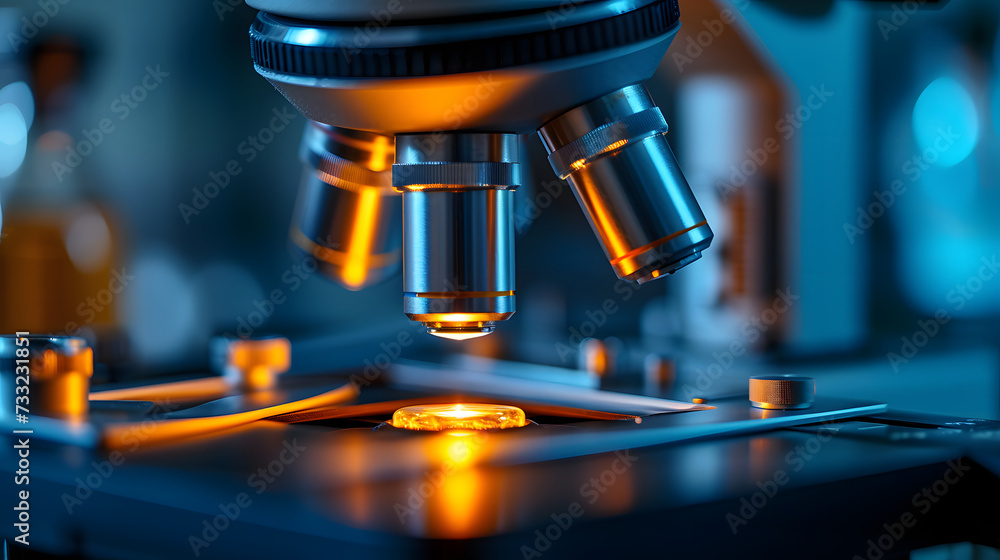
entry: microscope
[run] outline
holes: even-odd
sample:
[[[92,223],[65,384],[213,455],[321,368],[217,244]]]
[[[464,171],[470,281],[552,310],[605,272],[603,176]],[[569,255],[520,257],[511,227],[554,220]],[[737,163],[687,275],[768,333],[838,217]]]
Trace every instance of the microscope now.
[[[351,290],[381,281],[403,264],[403,312],[435,336],[461,340],[487,335],[515,312],[513,192],[521,183],[517,146],[521,138],[537,132],[555,175],[569,183],[618,278],[641,284],[673,273],[700,258],[714,237],[665,137],[669,126],[643,84],[654,72],[680,26],[678,0],[605,0],[589,2],[542,0],[455,2],[446,1],[328,2],[300,0],[248,0],[260,13],[249,31],[254,68],[310,120],[302,144],[303,177],[290,234],[292,245],[318,259],[325,274]]]
[[[500,558],[675,557],[896,557],[937,545],[995,546],[1000,514],[982,505],[1000,500],[1000,420],[899,410],[871,391],[869,371],[839,362],[822,371],[803,361],[746,362],[752,377],[719,361],[695,394],[676,400],[684,374],[664,338],[643,348],[642,378],[495,359],[402,352],[412,341],[408,327],[365,347],[363,337],[249,336],[212,339],[212,372],[180,372],[172,380],[98,383],[99,351],[80,338],[25,332],[0,337],[0,422],[18,449],[30,447],[32,547],[46,558],[465,557]],[[515,313],[515,190],[523,186],[521,144],[537,133],[557,178],[567,181],[618,279],[640,285],[673,273],[699,259],[715,237],[693,192],[702,195],[711,164],[684,159],[693,191],[667,141],[668,122],[645,87],[680,29],[680,0],[246,0],[258,13],[249,31],[253,67],[308,119],[299,153],[304,168],[289,233],[291,247],[312,259],[325,276],[352,291],[376,285],[403,269],[403,313],[433,336],[462,341],[490,334]],[[827,47],[869,14],[855,2],[760,0],[745,16],[773,25],[775,68],[801,63],[801,72],[842,72],[838,100],[860,86],[857,68],[828,61],[867,55],[857,43],[836,51]],[[790,145],[782,165],[808,164],[800,179],[826,198],[804,197],[803,208],[846,209],[850,190],[815,186],[849,184],[859,168],[824,131],[850,127],[853,105],[825,108],[801,153]],[[807,277],[816,304],[797,315],[797,328],[828,345],[851,334],[818,328],[837,311],[850,315],[849,251],[819,251],[809,222],[792,236],[835,272]],[[714,115],[723,134],[736,128],[720,107],[687,77],[679,93],[685,118]],[[10,407],[31,378],[31,412]],[[720,226],[713,255],[726,254],[727,232]],[[13,477],[22,463],[10,460],[0,470]],[[752,107],[735,94],[727,107]],[[687,18],[699,22],[694,0]]]

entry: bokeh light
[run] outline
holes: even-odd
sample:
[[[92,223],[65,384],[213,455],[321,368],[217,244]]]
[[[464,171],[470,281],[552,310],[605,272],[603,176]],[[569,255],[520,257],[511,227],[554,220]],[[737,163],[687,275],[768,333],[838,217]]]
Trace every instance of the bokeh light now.
[[[123,270],[134,277],[123,295],[125,299],[124,312],[134,350],[138,358],[147,363],[168,363],[189,357],[186,352],[193,341],[204,334],[197,325],[197,300],[177,257],[161,250],[152,249]]]
[[[929,163],[944,167],[954,166],[969,156],[977,145],[979,138],[979,118],[975,104],[968,90],[953,78],[941,77],[929,84],[918,98],[913,111],[913,132],[919,148],[924,152],[925,158]]]
[[[12,103],[0,104],[0,178],[4,178],[12,175],[19,169],[25,158],[27,147],[27,126],[24,118],[19,108]]]
[[[30,130],[33,122],[35,107],[34,96],[29,86],[23,81],[17,81],[9,84],[0,89],[0,105],[10,103],[16,106],[20,111],[25,122],[26,129]]]
[[[905,294],[920,312],[930,317],[942,310],[950,317],[963,318],[988,316],[1000,310],[1000,283],[991,273],[988,263],[992,262],[998,251],[992,238],[976,238],[967,231],[938,231],[931,233],[914,232],[914,241],[903,246],[899,254],[900,274],[904,278],[903,287]]]
[[[112,243],[110,231],[103,215],[95,207],[89,206],[72,219],[64,234],[67,251],[75,267],[83,273],[93,273],[98,271],[109,264],[112,254]]]

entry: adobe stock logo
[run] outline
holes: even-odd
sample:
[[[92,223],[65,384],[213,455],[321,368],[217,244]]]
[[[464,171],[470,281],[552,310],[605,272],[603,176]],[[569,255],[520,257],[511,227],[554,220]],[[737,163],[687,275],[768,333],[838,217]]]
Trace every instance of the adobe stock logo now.
[[[82,139],[72,145],[66,147],[65,157],[51,163],[51,167],[58,181],[63,183],[65,176],[76,170],[84,160],[93,154],[117,129],[116,121],[110,117],[104,117],[97,122],[95,128],[85,128],[81,130]],[[117,116],[117,122],[125,121],[171,74],[162,70],[159,64],[145,66],[145,73],[135,86],[123,92],[110,103],[108,111]]]
[[[18,55],[22,46],[28,45],[29,41],[35,38],[43,28],[49,25],[53,18],[57,17],[63,6],[67,5],[71,0],[38,0],[37,5],[39,9],[30,16],[22,16],[20,33],[8,32],[7,39],[13,52]]]
[[[579,501],[574,501],[569,504],[564,512],[553,513],[550,517],[553,522],[542,529],[535,530],[533,535],[536,539],[529,545],[525,544],[520,547],[521,556],[525,560],[540,558],[566,533],[570,531],[578,519],[586,513],[586,506]],[[631,454],[629,450],[614,452],[615,458],[607,468],[580,486],[579,495],[591,506],[597,503],[601,498],[633,465],[640,458]]]
[[[746,9],[749,5],[749,0],[733,0],[732,2],[736,10],[729,8],[722,9],[718,18],[702,21],[703,30],[692,36],[688,37],[686,41],[678,45],[671,56],[679,73],[683,73],[686,67],[702,56],[726,31],[729,27],[737,21],[737,10],[741,11]]]
[[[982,257],[980,261],[981,265],[977,272],[958,284],[946,294],[946,301],[951,305],[951,309],[941,308],[937,309],[931,318],[917,320],[917,328],[908,336],[900,336],[901,343],[898,350],[887,352],[886,357],[894,372],[898,373],[903,365],[907,364],[942,331],[944,326],[950,322],[954,314],[963,310],[985,288],[986,284],[994,279],[1000,271],[1000,262],[995,254],[990,257]]]
[[[898,31],[909,22],[911,18],[928,0],[909,0],[902,2],[898,2],[891,5],[892,10],[889,18],[880,18],[877,23],[878,28],[883,37],[883,41],[888,41],[893,33]]]
[[[880,560],[904,538],[934,506],[941,501],[958,482],[973,468],[963,463],[964,459],[947,462],[946,469],[940,478],[911,496],[911,509],[902,513],[899,517],[882,525],[883,533],[873,539],[868,539],[866,543],[867,547],[863,554],[855,554],[851,560]]]
[[[852,246],[862,236],[873,228],[877,220],[884,216],[908,191],[908,184],[900,179],[895,179],[886,190],[873,190],[870,204],[857,207],[855,223],[844,222],[842,228]],[[938,128],[936,136],[929,146],[919,153],[912,156],[903,163],[900,169],[910,184],[917,184],[926,172],[961,140],[961,135],[954,132],[952,126]]]

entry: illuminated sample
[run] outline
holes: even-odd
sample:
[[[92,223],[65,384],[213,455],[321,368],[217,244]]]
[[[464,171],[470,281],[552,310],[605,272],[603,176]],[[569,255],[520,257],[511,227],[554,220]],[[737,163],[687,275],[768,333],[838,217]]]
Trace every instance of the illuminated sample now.
[[[463,430],[486,430],[522,427],[527,423],[525,413],[518,407],[503,405],[471,403],[439,404],[409,406],[396,410],[390,423],[394,427],[420,431]]]

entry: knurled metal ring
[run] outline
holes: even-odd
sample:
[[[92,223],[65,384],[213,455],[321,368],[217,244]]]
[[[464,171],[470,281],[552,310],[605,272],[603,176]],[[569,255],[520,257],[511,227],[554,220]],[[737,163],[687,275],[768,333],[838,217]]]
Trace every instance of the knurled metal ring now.
[[[548,159],[554,171],[561,179],[565,179],[574,172],[600,156],[625,146],[629,143],[639,141],[657,134],[662,134],[668,132],[668,126],[659,108],[653,107],[625,117],[617,121],[598,128],[551,153]]]
[[[754,407],[769,409],[797,409],[808,408],[814,402],[815,388],[815,380],[810,377],[791,375],[769,375],[752,377],[749,381],[749,399]]]
[[[313,154],[317,159],[313,163],[316,171],[322,175],[324,180],[350,190],[356,190],[371,187],[392,191],[390,173],[372,171],[357,164],[334,154],[327,154],[323,155]]]
[[[570,26],[514,35],[434,44],[393,47],[371,47],[353,48],[349,46],[301,45],[287,42],[290,32],[299,29],[309,29],[316,33],[353,32],[354,25],[324,27],[321,23],[282,17],[261,12],[250,30],[251,57],[255,65],[264,70],[286,75],[326,78],[390,78],[444,75],[495,70],[568,58],[612,49],[645,41],[669,32],[679,23],[678,0],[659,0],[640,8],[603,19]]]
[[[520,185],[520,169],[518,163],[506,162],[425,162],[427,163],[393,164],[393,186],[400,190],[416,185],[441,186],[488,187],[513,189]]]

